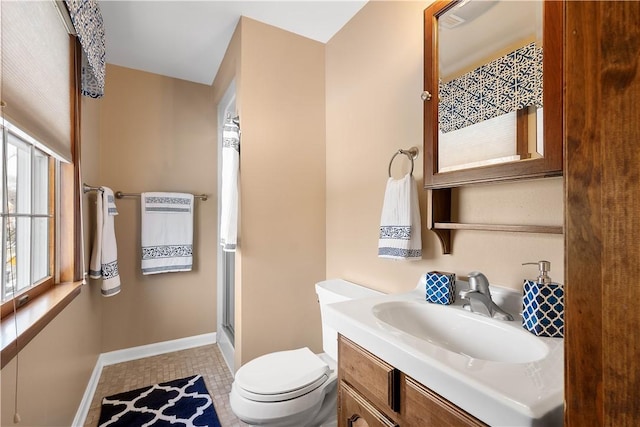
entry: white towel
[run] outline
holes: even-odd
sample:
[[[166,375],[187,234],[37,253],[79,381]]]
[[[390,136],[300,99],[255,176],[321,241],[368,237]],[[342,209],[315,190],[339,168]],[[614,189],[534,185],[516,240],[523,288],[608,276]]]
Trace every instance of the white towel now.
[[[121,291],[117,257],[117,247],[115,235],[114,216],[118,214],[115,203],[113,191],[107,187],[101,187],[101,191],[98,192],[96,199],[96,224],[95,235],[90,264],[89,276],[94,279],[102,279],[101,291],[103,296],[113,296]]]
[[[420,217],[418,196],[416,184],[411,174],[407,174],[404,178],[397,180],[390,177],[387,182],[381,218],[378,253],[379,257],[384,258],[414,260],[418,260],[422,258],[421,224]]]
[[[144,275],[170,272],[191,271],[192,267],[193,245],[193,206],[194,198],[192,194],[180,193],[147,192],[141,194],[141,234],[142,254],[141,267]]]
[[[221,193],[220,242],[224,252],[235,252],[237,243],[238,192],[239,153],[240,135],[239,125],[232,119],[227,119],[223,129],[223,145],[222,152]]]

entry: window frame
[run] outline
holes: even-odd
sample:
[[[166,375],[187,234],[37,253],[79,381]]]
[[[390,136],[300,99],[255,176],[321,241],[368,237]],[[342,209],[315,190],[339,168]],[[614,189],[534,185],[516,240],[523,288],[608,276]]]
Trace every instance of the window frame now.
[[[12,297],[4,301],[0,301],[0,320],[52,288],[56,282],[57,273],[56,268],[57,244],[59,237],[56,232],[57,219],[60,215],[58,199],[60,178],[59,169],[59,160],[43,145],[18,128],[3,120],[0,130],[2,134],[2,169],[7,167],[5,155],[9,141],[9,134],[23,143],[29,145],[29,155],[32,166],[35,158],[35,150],[47,156],[48,189],[47,212],[48,224],[47,228],[48,236],[48,275],[37,280],[29,279],[30,284],[25,288],[14,293]],[[13,217],[26,216],[30,218],[42,218],[44,214],[36,214],[32,212],[28,214],[4,212],[4,201],[0,200],[3,206],[0,210],[0,218],[2,225],[1,235],[3,243],[5,239],[5,231],[4,224],[5,218]],[[35,168],[32,167],[30,171],[32,181],[30,191],[33,198]],[[0,259],[5,260],[4,247]],[[28,238],[33,242],[33,235]]]

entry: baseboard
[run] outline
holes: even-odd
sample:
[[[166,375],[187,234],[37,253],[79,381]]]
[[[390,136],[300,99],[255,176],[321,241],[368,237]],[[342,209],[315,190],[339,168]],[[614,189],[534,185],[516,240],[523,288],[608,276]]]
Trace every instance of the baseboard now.
[[[103,367],[110,365],[162,354],[216,343],[216,332],[200,335],[135,347],[100,354],[92,373],[72,425],[79,427],[83,426],[99,381]]]
[[[175,351],[183,350],[200,346],[212,344],[216,343],[216,333],[211,333],[189,337],[130,348],[105,353],[101,353],[100,357],[104,366],[135,360]]]
[[[79,427],[83,426],[89,411],[92,400],[100,378],[103,366],[104,366],[101,362],[101,354],[97,360],[81,401],[72,424],[72,427]]]

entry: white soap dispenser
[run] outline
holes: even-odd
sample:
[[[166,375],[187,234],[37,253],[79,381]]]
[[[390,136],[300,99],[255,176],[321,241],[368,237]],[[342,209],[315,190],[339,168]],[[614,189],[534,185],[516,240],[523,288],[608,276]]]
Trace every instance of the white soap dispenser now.
[[[538,277],[534,280],[524,280],[523,297],[523,327],[538,336],[554,337],[561,338],[564,336],[564,292],[563,285],[553,282],[547,273],[550,271],[550,261],[541,260],[537,262],[522,263],[525,265],[538,265],[539,271]]]

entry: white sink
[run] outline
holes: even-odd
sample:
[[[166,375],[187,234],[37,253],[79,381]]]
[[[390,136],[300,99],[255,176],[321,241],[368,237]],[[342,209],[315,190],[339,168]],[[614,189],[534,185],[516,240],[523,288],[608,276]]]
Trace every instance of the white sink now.
[[[519,312],[521,308],[521,293],[493,286],[491,292],[495,302],[515,317],[514,321],[497,320],[464,310],[460,298],[453,305],[444,306],[430,303],[425,300],[424,284],[420,282],[414,291],[329,304],[323,317],[326,324],[448,400],[493,427],[516,426],[543,427],[562,426],[564,402],[564,356],[562,339],[538,337],[523,329]],[[458,290],[467,285],[463,282],[458,282]]]
[[[427,341],[445,349],[471,358],[498,362],[515,363],[532,362],[544,358],[548,353],[548,347],[530,333],[510,327],[505,324],[476,314],[439,305],[412,301],[393,301],[376,304],[371,308],[376,318],[397,330]]]

